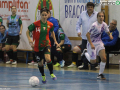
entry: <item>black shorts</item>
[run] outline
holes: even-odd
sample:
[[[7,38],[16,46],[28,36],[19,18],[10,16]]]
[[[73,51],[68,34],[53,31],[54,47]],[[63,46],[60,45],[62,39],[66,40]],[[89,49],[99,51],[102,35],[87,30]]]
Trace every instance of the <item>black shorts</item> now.
[[[37,62],[40,62],[43,58],[44,60],[44,54],[50,54],[51,53],[51,49],[50,46],[48,46],[44,48],[43,51],[35,52],[35,54]]]
[[[20,39],[19,35],[15,36],[11,36],[7,35],[6,40],[6,45],[17,45],[18,46],[19,45],[19,41]]]
[[[63,44],[62,46],[61,44],[61,49],[63,53],[65,53],[71,50],[71,45],[67,44]]]
[[[83,45],[77,45],[80,50],[81,50],[82,46]]]

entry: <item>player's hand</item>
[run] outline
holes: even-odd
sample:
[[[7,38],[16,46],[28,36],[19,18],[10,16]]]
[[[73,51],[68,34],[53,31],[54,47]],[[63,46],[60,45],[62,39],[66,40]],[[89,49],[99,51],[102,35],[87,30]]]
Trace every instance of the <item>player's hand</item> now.
[[[56,48],[60,48],[60,46],[57,42],[56,44]]]
[[[29,40],[29,43],[32,48],[34,47],[33,41],[31,40]]]
[[[91,48],[91,49],[95,49],[95,47],[92,43]]]
[[[113,37],[110,33],[110,39],[113,40]]]
[[[20,35],[23,33],[20,31],[19,34]]]
[[[81,33],[79,31],[78,36],[79,37],[81,37]]]

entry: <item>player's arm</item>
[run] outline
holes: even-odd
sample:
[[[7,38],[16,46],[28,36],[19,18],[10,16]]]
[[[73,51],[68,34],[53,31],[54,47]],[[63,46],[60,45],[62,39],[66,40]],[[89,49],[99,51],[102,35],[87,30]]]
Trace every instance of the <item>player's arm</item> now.
[[[59,44],[60,46],[64,44],[65,34],[61,33],[63,34],[60,34],[60,38],[61,42]]]
[[[33,42],[30,37],[30,36],[29,32],[30,34],[29,28],[26,32],[27,37],[30,45],[32,46],[30,47],[34,47]]]
[[[35,30],[35,26],[34,23],[32,24],[29,26],[28,25],[28,30],[26,32],[27,37],[30,45],[32,46],[30,47],[34,47],[33,42],[30,37],[30,34],[29,33]]]
[[[21,23],[20,28],[19,36],[20,35],[22,34],[23,25]]]
[[[93,32],[94,34],[95,26],[91,26],[91,27],[87,33],[86,35],[87,39],[91,46],[91,49],[95,49],[95,47],[92,42],[90,36]]]
[[[81,15],[80,15],[78,20],[76,24],[76,30],[78,34],[78,37],[81,37],[81,33],[80,29],[82,24],[82,20]]]
[[[51,33],[51,35],[56,45],[58,44],[56,40],[55,34],[53,30]]]
[[[88,32],[86,35],[87,39],[90,44],[92,49],[96,49],[95,48],[91,40],[90,35],[92,35]]]
[[[107,33],[111,40],[113,40],[113,37],[109,30],[109,29],[106,23],[105,24],[105,29],[104,29],[106,33]]]
[[[7,23],[7,27],[9,27],[9,21],[8,19],[6,25]]]
[[[19,36],[20,34],[21,36],[23,27],[21,17],[19,19],[20,29]]]
[[[113,39],[113,37],[111,33],[110,32],[106,32],[110,38],[112,41]]]
[[[2,21],[2,17],[0,17],[0,24],[1,26],[3,19]]]

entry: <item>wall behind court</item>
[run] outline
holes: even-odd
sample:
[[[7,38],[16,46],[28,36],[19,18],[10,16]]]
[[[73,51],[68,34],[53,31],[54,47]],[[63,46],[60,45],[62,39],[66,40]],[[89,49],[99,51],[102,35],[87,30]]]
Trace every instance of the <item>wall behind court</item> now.
[[[75,27],[76,27],[76,23],[82,11],[86,10],[86,6],[85,8],[86,3],[90,1],[93,2],[96,0],[0,0],[0,14],[3,18],[3,23],[6,27],[6,21],[8,16],[11,15],[11,9],[10,9],[12,5],[16,5],[17,7],[17,14],[20,15],[23,23],[23,30],[20,41],[20,46],[19,44],[18,49],[31,49],[31,48],[27,39],[26,35],[27,27],[32,23],[35,21],[40,19],[40,9],[45,6],[47,6],[52,13],[52,16],[56,18],[57,19],[59,19],[60,23],[62,26],[64,30],[68,37],[77,37],[77,33]],[[100,11],[102,7],[98,6],[94,9],[97,11]],[[31,37],[32,39],[32,34]]]

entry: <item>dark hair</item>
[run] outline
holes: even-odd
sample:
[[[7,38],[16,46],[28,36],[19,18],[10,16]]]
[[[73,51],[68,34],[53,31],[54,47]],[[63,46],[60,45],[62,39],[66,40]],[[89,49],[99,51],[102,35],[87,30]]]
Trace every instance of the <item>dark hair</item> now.
[[[40,13],[41,14],[43,12],[47,12],[48,14],[48,10],[45,6],[44,8],[41,8]]]
[[[95,7],[94,3],[90,2],[88,2],[86,6],[88,7],[89,6],[93,6],[93,9]]]
[[[6,29],[4,25],[0,25],[0,27],[4,27],[4,29]]]
[[[105,17],[105,13],[101,11],[102,12],[98,12],[97,15],[97,19],[99,15],[101,13],[103,13],[104,14],[104,18]]]
[[[51,11],[46,7],[43,8],[47,9],[48,13],[50,12],[51,15]]]
[[[17,7],[14,5],[10,7],[12,8],[11,9],[14,7]]]
[[[101,11],[102,12],[98,12],[97,15],[97,19],[99,15],[101,13],[103,13],[104,15],[104,20],[103,21],[105,22],[105,13]]]
[[[58,19],[56,19],[58,23],[60,29],[61,27],[63,31],[64,33],[64,31],[61,25],[60,24]]]

